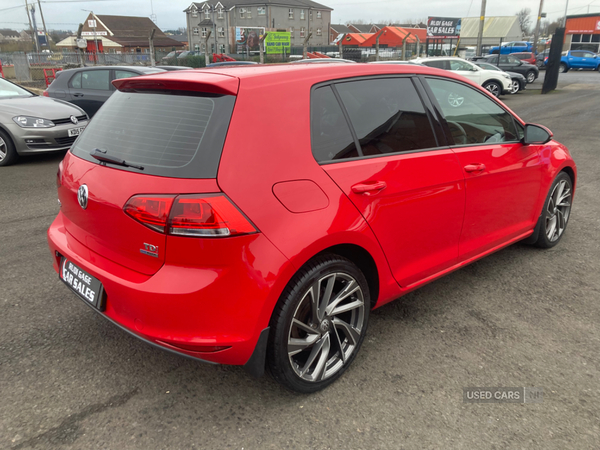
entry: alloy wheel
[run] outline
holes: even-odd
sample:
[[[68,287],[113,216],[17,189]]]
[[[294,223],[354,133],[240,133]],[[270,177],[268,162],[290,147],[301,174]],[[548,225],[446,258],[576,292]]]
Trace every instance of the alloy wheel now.
[[[460,107],[464,102],[464,97],[461,96],[457,94],[451,92],[448,96],[448,103],[453,107]]]
[[[535,73],[532,71],[527,74],[527,83],[532,83],[536,80]]]
[[[6,157],[8,152],[8,148],[6,142],[2,139],[4,138],[0,137],[0,161],[3,161]]]
[[[490,83],[486,85],[485,88],[487,90],[491,93],[496,97],[499,97],[500,93],[500,89],[498,85],[495,83]]]
[[[518,81],[517,80],[513,80],[511,83],[510,93],[512,94],[516,94],[520,89],[520,85]]]
[[[554,242],[558,240],[564,231],[566,227],[569,218],[571,206],[571,199],[572,193],[570,188],[565,180],[560,180],[555,186],[548,200],[546,220],[546,236],[550,242]]]
[[[365,327],[365,304],[363,292],[358,281],[347,273],[335,272],[326,275],[316,280],[305,292],[294,313],[288,336],[287,349],[290,364],[297,376],[309,382],[317,382],[329,379],[341,370],[359,346],[361,334]]]

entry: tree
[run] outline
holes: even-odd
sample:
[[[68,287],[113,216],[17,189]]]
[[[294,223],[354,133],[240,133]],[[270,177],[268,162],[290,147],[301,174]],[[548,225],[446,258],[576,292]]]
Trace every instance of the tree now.
[[[530,16],[531,12],[531,8],[523,8],[516,14],[518,19],[521,31],[524,37],[525,36],[529,35],[531,30],[531,18]]]

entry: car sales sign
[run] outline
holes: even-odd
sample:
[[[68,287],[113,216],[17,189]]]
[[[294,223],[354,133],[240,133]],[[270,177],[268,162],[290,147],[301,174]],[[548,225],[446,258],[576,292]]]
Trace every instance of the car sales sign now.
[[[284,52],[289,53],[291,45],[291,32],[268,32],[264,42],[265,42],[265,48],[267,54],[280,54]]]
[[[435,17],[429,17],[427,24],[427,38],[436,38],[440,39],[445,38],[456,38],[460,35],[461,19],[459,18]]]

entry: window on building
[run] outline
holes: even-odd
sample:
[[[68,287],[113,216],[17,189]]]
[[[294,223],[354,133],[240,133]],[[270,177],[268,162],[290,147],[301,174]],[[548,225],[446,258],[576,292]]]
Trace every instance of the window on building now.
[[[595,34],[597,35],[592,35],[592,39],[591,42],[598,43],[600,42],[600,34]]]
[[[225,44],[219,44],[219,52],[221,53],[225,53]]]
[[[197,44],[194,46],[194,50],[197,52],[201,51],[200,50],[200,48],[199,44]]]
[[[582,37],[581,42],[586,43],[592,42],[591,41],[591,35],[589,34],[582,34]]]
[[[197,18],[198,17],[198,13],[196,9],[192,9],[191,15],[193,18]]]
[[[312,21],[313,17],[313,12],[311,11],[309,11],[309,20]]]
[[[294,17],[294,12],[292,8],[290,8],[288,12],[288,17],[289,19],[293,19]]]
[[[239,11],[239,17],[241,18],[245,18],[245,8],[240,8]]]
[[[581,34],[573,34],[572,37],[572,42],[577,43],[581,42]]]
[[[257,14],[260,15],[266,15],[266,7],[258,7],[257,10]]]
[[[293,37],[294,33],[294,27],[290,27],[290,37],[294,38]]]
[[[316,15],[317,19],[321,19],[322,17],[322,13],[321,11],[317,11]]]
[[[219,8],[218,13],[218,19],[223,19],[224,17],[224,13],[222,8]]]
[[[198,27],[194,27],[193,30],[193,34],[194,36],[198,36],[199,34],[199,29]]]
[[[219,27],[218,30],[218,36],[221,37],[225,37],[225,32],[224,27]]]
[[[303,26],[300,30],[300,35],[301,39],[303,37],[305,37],[305,29]]]
[[[201,45],[201,50],[204,52],[206,49],[206,45],[207,44],[203,43]]]
[[[317,33],[316,31],[317,36],[321,36],[322,34],[322,30],[321,28],[317,28]]]
[[[208,33],[208,29],[207,27],[203,27],[202,30],[201,36],[202,38],[206,38]]]
[[[252,17],[251,14],[251,8],[246,8],[246,18],[250,19]]]
[[[305,18],[305,10],[300,10],[300,20],[304,20]]]
[[[210,11],[209,9],[205,9],[204,12],[204,17],[206,20],[210,19]]]

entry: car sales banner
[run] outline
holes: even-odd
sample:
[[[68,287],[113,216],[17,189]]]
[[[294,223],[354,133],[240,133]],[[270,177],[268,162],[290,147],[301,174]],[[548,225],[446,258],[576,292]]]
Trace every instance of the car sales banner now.
[[[433,17],[429,17],[427,24],[427,38],[436,38],[440,39],[447,38],[457,38],[460,34],[461,22],[461,18]]]

